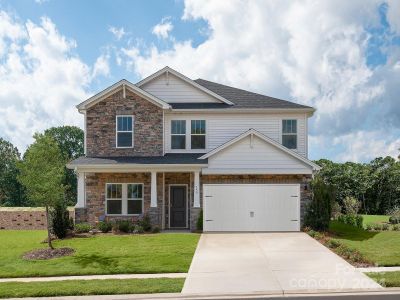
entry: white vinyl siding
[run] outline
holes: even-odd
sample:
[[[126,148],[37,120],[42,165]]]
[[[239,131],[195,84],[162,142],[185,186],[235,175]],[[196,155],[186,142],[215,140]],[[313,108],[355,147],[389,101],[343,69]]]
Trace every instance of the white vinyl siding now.
[[[216,174],[242,174],[261,173],[270,174],[306,174],[311,173],[310,167],[304,164],[304,163],[280,149],[255,136],[247,136],[241,140],[222,150],[208,159],[208,168],[204,171],[205,173]]]
[[[221,101],[204,92],[184,81],[173,75],[170,72],[168,76],[164,74],[160,76],[141,86],[142,89],[161,99],[166,102],[171,103],[212,102],[222,103]]]
[[[171,120],[176,118],[185,119],[189,122],[192,120],[206,120],[206,150],[192,149],[188,146],[186,150],[182,150],[179,152],[208,152],[234,138],[246,131],[252,128],[282,144],[282,119],[297,119],[298,143],[297,147],[294,151],[307,158],[306,135],[306,124],[307,116],[304,114],[246,114],[242,113],[234,114],[209,113],[197,114],[179,114],[169,113],[165,115],[165,136],[170,136],[170,126]],[[170,149],[170,139],[165,139],[165,148],[166,152],[178,152]]]

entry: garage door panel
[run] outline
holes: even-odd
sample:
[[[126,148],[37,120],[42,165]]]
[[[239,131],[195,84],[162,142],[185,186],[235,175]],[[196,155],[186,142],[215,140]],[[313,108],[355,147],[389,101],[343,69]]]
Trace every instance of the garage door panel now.
[[[204,231],[299,231],[299,184],[230,184],[214,184],[212,185],[204,185]]]

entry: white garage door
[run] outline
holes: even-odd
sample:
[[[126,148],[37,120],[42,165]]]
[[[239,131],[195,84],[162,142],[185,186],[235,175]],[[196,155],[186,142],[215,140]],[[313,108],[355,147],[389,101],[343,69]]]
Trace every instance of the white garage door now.
[[[300,231],[300,186],[297,184],[207,184],[203,186],[204,204],[204,231]]]

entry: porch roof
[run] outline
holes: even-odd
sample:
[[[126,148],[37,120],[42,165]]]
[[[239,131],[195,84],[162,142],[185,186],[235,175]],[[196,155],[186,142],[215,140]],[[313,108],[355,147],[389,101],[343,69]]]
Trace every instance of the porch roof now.
[[[205,153],[169,153],[162,156],[135,156],[113,157],[80,157],[68,163],[67,167],[72,169],[76,167],[83,166],[107,166],[114,165],[118,166],[125,165],[200,165],[207,165],[209,159],[197,159]]]

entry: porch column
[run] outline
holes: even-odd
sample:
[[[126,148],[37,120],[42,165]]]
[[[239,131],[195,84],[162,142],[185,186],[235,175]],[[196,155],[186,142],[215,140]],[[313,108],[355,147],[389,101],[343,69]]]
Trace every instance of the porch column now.
[[[85,198],[85,173],[81,172],[78,172],[77,175],[77,203],[75,207],[82,208],[84,208],[86,203]]]
[[[157,172],[153,171],[151,173],[151,203],[150,207],[157,207]]]
[[[200,207],[200,180],[199,171],[195,171],[194,174],[194,202],[193,207],[198,208]]]

